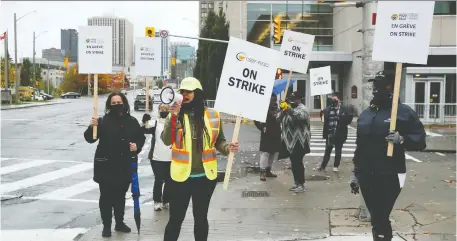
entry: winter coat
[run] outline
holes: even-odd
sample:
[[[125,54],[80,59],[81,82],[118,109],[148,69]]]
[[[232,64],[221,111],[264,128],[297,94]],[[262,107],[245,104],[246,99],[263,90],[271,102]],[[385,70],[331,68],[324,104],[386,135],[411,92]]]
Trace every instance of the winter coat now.
[[[334,137],[334,141],[333,143],[343,144],[347,139],[348,133],[348,125],[352,122],[353,118],[353,114],[345,107],[341,106],[339,110],[338,117],[338,121]],[[323,134],[323,139],[327,139],[328,138],[329,130],[329,108],[331,107],[327,107],[323,112],[324,117]]]
[[[105,182],[116,184],[126,182],[130,182],[132,171],[131,164],[132,160],[132,156],[136,156],[140,153],[145,142],[145,138],[143,131],[138,122],[134,117],[127,115],[121,117],[117,117],[110,115],[106,115],[99,120],[97,131],[97,139],[93,139],[93,129],[90,125],[84,133],[85,140],[89,143],[94,143],[99,140],[95,154],[94,161],[94,176],[93,180],[98,183]],[[137,152],[130,152],[130,142],[137,144]]]
[[[389,174],[406,173],[405,156],[405,150],[410,151],[420,151],[426,148],[426,143],[425,141],[426,135],[424,128],[415,111],[408,106],[400,103],[398,106],[396,129],[404,139],[403,144],[398,144],[394,145],[392,158],[387,156],[387,152],[388,142],[384,139],[389,133],[390,126],[391,108],[390,106],[382,108],[370,107],[363,111],[357,121],[357,130],[356,149],[354,154],[353,161],[355,166],[354,173],[368,173]]]
[[[280,151],[281,143],[281,130],[280,123],[276,121],[276,116],[275,116],[269,112],[267,115],[267,118],[266,123],[263,123],[255,121],[256,126],[261,132],[260,148],[258,149],[262,152],[274,153]],[[266,128],[266,130],[264,133],[264,128]]]

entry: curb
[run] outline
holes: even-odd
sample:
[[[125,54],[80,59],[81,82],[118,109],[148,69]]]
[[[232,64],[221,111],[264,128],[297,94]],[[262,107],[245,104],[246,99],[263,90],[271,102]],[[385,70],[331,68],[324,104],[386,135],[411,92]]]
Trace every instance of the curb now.
[[[20,109],[36,107],[48,106],[51,105],[64,104],[71,103],[69,102],[53,102],[55,103],[50,103],[38,105],[32,105],[34,104],[27,105],[17,106],[9,108],[3,108],[3,106],[0,110],[9,110]]]

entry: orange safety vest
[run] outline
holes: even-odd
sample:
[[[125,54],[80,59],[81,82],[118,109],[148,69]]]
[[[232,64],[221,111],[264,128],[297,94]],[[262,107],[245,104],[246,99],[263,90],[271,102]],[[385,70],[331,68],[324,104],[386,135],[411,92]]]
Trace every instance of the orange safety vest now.
[[[170,170],[171,177],[174,181],[183,182],[187,180],[191,173],[192,163],[192,129],[191,129],[188,115],[185,113],[183,117],[184,121],[184,125],[179,128],[176,126],[177,122],[177,116],[173,115],[172,118],[172,160]],[[220,117],[218,112],[213,109],[206,109],[205,112],[204,119],[205,125],[208,131],[212,131],[208,139],[206,135],[203,135],[204,145],[202,156],[202,161],[206,176],[209,180],[213,180],[217,178],[217,163],[215,146],[220,130]],[[185,134],[183,137],[183,129]]]

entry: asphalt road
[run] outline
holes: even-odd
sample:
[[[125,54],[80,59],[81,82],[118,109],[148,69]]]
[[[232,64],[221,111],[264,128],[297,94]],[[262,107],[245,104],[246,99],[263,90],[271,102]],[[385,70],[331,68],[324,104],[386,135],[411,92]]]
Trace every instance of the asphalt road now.
[[[65,104],[1,111],[1,182],[0,189],[2,197],[1,208],[1,227],[4,234],[7,229],[8,236],[35,237],[28,239],[11,239],[15,240],[30,240],[37,241],[37,236],[45,236],[58,233],[59,241],[72,240],[76,235],[101,222],[98,211],[98,202],[99,194],[98,185],[92,181],[93,169],[93,160],[96,144],[87,144],[83,137],[83,132],[87,127],[92,114],[93,99],[89,98],[74,99]],[[258,166],[258,151],[259,132],[251,125],[243,125],[240,135],[242,153],[237,155],[238,168],[242,166]],[[145,205],[151,205],[153,175],[144,151],[139,158],[141,162],[139,167],[140,185],[143,194],[142,201]],[[321,139],[321,126],[314,125],[311,147],[312,152],[305,158],[305,162],[315,163],[322,158],[324,151],[324,143]],[[455,154],[431,153],[409,153],[407,157],[410,165],[418,165],[422,162],[430,162],[448,160],[455,160]],[[351,129],[348,140],[343,149],[343,163],[350,164],[355,146],[355,130]],[[224,131],[228,140],[230,140],[234,124],[224,124]],[[103,114],[106,96],[101,96],[99,100],[99,115]],[[219,170],[225,168],[225,158],[220,158]],[[139,121],[144,112],[140,111],[132,113]],[[128,97],[133,109],[133,93],[129,92]],[[149,150],[150,136],[147,136],[145,150]],[[128,200],[127,205],[131,206],[132,202]],[[308,165],[308,170],[314,166]],[[334,163],[331,159],[329,166]],[[286,166],[288,162],[281,162]]]

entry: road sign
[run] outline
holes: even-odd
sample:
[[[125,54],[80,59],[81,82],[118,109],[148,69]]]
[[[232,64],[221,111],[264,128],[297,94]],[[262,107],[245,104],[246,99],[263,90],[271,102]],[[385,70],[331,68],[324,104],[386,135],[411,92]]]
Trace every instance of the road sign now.
[[[169,34],[168,30],[161,30],[159,34],[161,38],[167,38]]]

